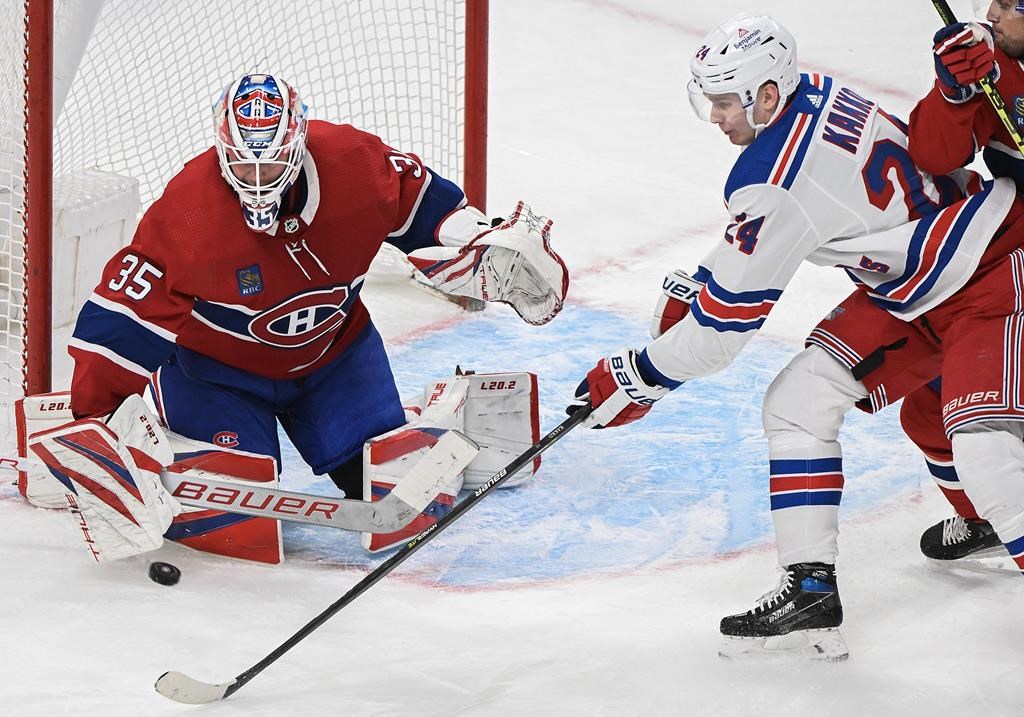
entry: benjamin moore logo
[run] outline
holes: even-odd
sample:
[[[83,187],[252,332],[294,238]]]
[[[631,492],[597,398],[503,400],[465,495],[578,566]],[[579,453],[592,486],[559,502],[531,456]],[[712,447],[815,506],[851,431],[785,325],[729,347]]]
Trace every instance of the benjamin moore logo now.
[[[258,264],[238,269],[236,272],[240,294],[243,296],[250,296],[262,292],[263,288],[262,278]]]
[[[1024,95],[1018,95],[1013,97],[1012,104],[1015,122],[1018,127],[1024,127]]]

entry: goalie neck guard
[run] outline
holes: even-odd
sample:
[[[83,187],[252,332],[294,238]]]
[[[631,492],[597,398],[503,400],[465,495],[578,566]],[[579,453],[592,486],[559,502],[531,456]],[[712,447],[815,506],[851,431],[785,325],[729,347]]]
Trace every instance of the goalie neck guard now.
[[[239,197],[246,222],[254,231],[268,231],[275,223],[282,197],[298,176],[306,151],[307,110],[295,89],[278,77],[268,74],[246,74],[224,89],[214,108],[215,143],[222,175]]]
[[[781,95],[776,114],[780,112],[788,98],[795,92],[800,81],[795,40],[787,30],[768,15],[759,14],[737,16],[719,26],[704,38],[690,62],[691,79],[687,88],[691,105],[696,115],[704,121],[710,121],[711,104],[706,95],[720,95],[737,94],[752,128],[759,129],[753,118],[753,111],[758,89],[767,82],[775,83]]]

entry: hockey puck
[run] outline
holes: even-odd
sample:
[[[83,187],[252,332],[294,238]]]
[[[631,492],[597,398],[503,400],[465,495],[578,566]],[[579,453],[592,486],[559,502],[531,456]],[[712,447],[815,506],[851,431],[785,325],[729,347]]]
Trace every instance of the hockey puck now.
[[[168,563],[156,561],[150,564],[148,573],[151,580],[162,585],[171,586],[177,584],[181,576],[181,571],[175,566]]]

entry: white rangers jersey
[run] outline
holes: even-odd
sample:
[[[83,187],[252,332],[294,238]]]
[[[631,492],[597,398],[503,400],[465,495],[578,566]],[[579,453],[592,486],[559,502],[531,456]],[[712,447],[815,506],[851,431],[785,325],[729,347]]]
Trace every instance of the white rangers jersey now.
[[[695,278],[706,283],[685,319],[647,346],[640,361],[668,386],[722,369],[729,364],[764,321],[802,261],[840,267],[884,309],[907,321],[938,305],[967,282],[1016,195],[1012,181],[1003,179],[984,184],[960,171],[956,178],[927,175],[916,168],[907,152],[907,126],[873,102],[828,76],[806,73],[784,111],[741,153],[727,181],[724,197],[731,219],[723,239],[703,260]]]

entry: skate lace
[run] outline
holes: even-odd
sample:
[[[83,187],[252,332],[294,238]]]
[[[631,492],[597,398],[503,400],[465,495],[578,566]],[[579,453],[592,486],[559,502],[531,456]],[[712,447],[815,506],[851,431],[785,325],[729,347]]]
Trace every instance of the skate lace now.
[[[943,526],[942,545],[952,545],[962,542],[970,537],[971,533],[970,529],[966,521],[962,516],[957,515],[954,517],[943,521]]]
[[[778,585],[772,590],[761,596],[757,601],[756,611],[764,612],[774,607],[783,597],[792,586],[793,580],[793,573],[786,570],[780,570],[781,574]]]

